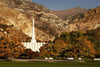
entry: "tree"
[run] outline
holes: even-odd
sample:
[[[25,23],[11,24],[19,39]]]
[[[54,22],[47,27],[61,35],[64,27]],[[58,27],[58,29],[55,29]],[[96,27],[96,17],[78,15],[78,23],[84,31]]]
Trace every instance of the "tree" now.
[[[62,32],[60,36],[61,37],[56,38],[56,40],[59,39],[64,40],[64,42],[69,43],[70,42],[74,42],[77,38],[82,37],[83,37],[83,32],[81,31],[73,31],[69,33],[67,32]]]
[[[33,58],[38,57],[38,52],[35,52],[30,49],[25,49],[24,53],[20,55],[20,58],[32,59]]]
[[[52,45],[51,44],[49,45],[47,44],[43,46],[40,48],[40,51],[39,56],[42,57],[51,57],[55,54],[52,52]]]
[[[55,57],[55,58],[59,57],[63,58],[64,57],[71,57],[76,58],[76,59],[80,57],[83,58],[94,58],[95,56],[95,52],[94,45],[89,41],[88,41],[86,37],[84,37],[83,33],[80,31],[75,31],[77,32],[74,31],[69,33],[65,32],[62,32],[60,36],[61,37],[56,37],[54,41],[53,40],[53,45],[52,43],[48,45],[44,45],[44,46],[40,48],[40,55],[46,57]]]
[[[56,40],[54,44],[52,44],[52,49],[50,49],[54,52],[54,56],[57,57],[61,57],[61,53],[66,49],[68,48],[68,44],[66,44],[63,40],[59,39],[60,40]]]
[[[88,40],[92,42],[92,44],[96,45],[94,46],[95,48],[96,54],[95,55],[96,57],[100,57],[100,26],[99,28],[90,30],[87,30],[86,34],[84,35],[86,35]]]
[[[7,58],[5,59],[10,58],[10,60],[13,58],[17,58],[18,56],[24,52],[24,47],[21,43],[16,40],[16,38],[12,38],[5,36],[6,37],[1,37],[0,40],[0,57],[3,58]]]
[[[69,47],[67,47],[68,45],[62,40],[59,39],[57,40],[52,44],[51,42],[49,45],[45,45],[40,48],[40,56],[43,57],[56,57],[54,58],[58,57],[62,57],[61,56],[62,51],[66,50],[64,49]]]
[[[71,57],[76,58],[80,57],[84,58],[88,57],[86,58],[91,58],[95,57],[95,51],[94,46],[91,42],[86,39],[88,38],[84,38],[83,33],[80,31],[73,31],[69,33],[65,32],[62,32],[59,38],[58,36],[54,41],[53,48],[54,51],[52,52],[56,52],[53,54],[58,54],[58,56],[63,57]],[[64,44],[66,44],[65,48],[64,46],[63,48]]]
[[[74,43],[71,47],[70,49],[66,49],[64,52],[66,53],[64,55],[68,57],[72,57],[77,58],[81,57],[82,58],[94,58],[95,56],[95,52],[93,43],[92,45],[91,42],[86,39],[82,38],[78,38],[76,41],[75,43],[74,41]]]

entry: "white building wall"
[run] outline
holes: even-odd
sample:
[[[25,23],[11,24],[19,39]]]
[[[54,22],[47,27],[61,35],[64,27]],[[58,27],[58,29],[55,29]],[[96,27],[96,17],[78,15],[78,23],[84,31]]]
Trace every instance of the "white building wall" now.
[[[42,45],[47,43],[43,42],[35,42],[37,43],[29,42],[22,42],[23,46],[24,44],[25,49],[31,49],[31,50],[36,52],[37,50],[39,52],[40,47],[44,46]]]

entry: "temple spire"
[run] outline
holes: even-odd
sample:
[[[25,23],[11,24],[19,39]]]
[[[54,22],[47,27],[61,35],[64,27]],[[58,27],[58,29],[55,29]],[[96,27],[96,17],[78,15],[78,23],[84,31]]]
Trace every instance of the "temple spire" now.
[[[35,34],[34,23],[34,17],[33,19],[33,25],[32,34],[32,38],[31,42],[32,42],[36,43]]]

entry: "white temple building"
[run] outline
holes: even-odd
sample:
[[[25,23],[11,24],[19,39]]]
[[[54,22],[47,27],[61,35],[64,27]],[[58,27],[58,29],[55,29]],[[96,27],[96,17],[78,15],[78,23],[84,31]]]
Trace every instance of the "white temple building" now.
[[[36,42],[35,36],[34,23],[34,18],[33,20],[33,26],[32,33],[32,37],[31,42],[22,42],[22,43],[26,49],[31,49],[31,50],[36,52],[37,50],[39,52],[40,47],[44,45],[42,44],[47,44],[44,42]]]

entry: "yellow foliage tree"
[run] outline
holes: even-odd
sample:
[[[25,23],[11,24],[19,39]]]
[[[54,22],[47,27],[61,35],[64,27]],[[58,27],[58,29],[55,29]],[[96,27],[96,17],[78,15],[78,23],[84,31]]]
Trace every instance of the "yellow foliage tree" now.
[[[76,42],[74,42],[70,49],[66,49],[65,52],[65,56],[69,57],[80,58],[78,57],[85,58],[94,58],[95,56],[95,51],[94,46],[91,42],[84,38],[79,37],[81,38],[76,39]]]
[[[18,57],[21,53],[23,53],[25,48],[24,47],[23,45],[14,38],[12,38],[5,36],[6,37],[1,37],[0,40],[0,57],[3,58],[14,58]]]

